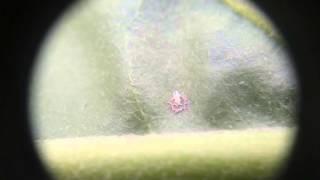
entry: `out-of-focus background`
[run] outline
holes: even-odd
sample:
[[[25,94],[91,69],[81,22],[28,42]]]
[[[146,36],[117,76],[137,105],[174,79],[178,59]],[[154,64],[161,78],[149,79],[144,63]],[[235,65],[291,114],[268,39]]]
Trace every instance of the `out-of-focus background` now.
[[[284,43],[270,23],[261,12],[246,1],[224,1],[192,0],[188,1],[118,0],[114,1],[101,0],[97,1],[84,1],[75,5],[61,17],[48,36],[38,57],[38,64],[35,70],[31,94],[31,109],[36,138],[85,136],[92,135],[115,135],[131,133],[138,134],[190,131],[205,131],[215,129],[233,129],[259,127],[293,126],[295,117],[295,104],[297,100],[297,85]],[[189,111],[175,114],[168,110],[168,102],[175,90],[185,94],[191,102]]]

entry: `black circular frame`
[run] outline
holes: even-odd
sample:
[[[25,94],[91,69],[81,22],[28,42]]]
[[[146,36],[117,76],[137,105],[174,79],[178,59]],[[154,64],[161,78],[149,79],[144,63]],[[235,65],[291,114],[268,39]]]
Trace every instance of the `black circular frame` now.
[[[2,4],[1,9],[1,18],[5,18],[1,23],[1,49],[4,50],[0,63],[1,73],[0,104],[1,104],[0,123],[0,136],[1,140],[0,157],[0,179],[12,180],[33,179],[31,180],[46,179],[51,179],[46,169],[40,160],[33,142],[29,124],[28,107],[29,83],[35,57],[40,46],[47,32],[54,22],[73,1],[71,0],[50,0],[44,1],[30,0],[28,1],[13,1]],[[319,111],[317,106],[320,101],[319,74],[319,56],[320,52],[318,42],[319,33],[317,13],[317,7],[314,2],[304,1],[296,2],[288,0],[255,0],[256,4],[262,8],[270,17],[285,39],[289,46],[300,87],[300,97],[298,117],[298,130],[296,139],[285,166],[278,179],[292,180],[293,179],[316,180],[320,179],[320,141],[317,136],[320,135],[320,124]]]

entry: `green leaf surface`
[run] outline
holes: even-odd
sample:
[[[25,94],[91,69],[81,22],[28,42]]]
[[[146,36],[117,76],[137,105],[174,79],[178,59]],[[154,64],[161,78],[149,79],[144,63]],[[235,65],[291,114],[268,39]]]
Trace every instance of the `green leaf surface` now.
[[[288,149],[291,145],[293,132],[293,129],[253,129],[249,130],[232,130],[197,133],[159,134],[152,134],[144,136],[133,135],[117,136],[101,136],[81,138],[68,138],[45,140],[38,141],[43,157],[52,173],[59,180],[99,180],[103,179],[124,180],[142,179],[147,180],[159,180],[163,179],[178,180],[202,180],[206,179],[225,180],[270,180],[278,174],[286,158]]]

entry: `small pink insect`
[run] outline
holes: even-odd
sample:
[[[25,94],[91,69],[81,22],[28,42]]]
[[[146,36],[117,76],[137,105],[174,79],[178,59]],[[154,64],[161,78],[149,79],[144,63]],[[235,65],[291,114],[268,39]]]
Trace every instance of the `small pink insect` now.
[[[178,113],[182,112],[186,110],[188,110],[190,103],[190,102],[187,97],[187,96],[184,95],[179,93],[178,91],[174,91],[172,96],[168,103],[170,106],[170,110],[175,113],[177,114]]]

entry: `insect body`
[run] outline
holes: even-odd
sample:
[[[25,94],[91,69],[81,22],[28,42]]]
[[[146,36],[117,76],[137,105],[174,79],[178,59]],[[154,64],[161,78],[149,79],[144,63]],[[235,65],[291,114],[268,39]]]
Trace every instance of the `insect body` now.
[[[184,95],[179,93],[178,91],[174,91],[173,94],[168,103],[170,106],[170,110],[175,113],[177,114],[178,113],[182,112],[186,110],[188,110],[190,103],[190,102],[187,97],[187,96]]]

